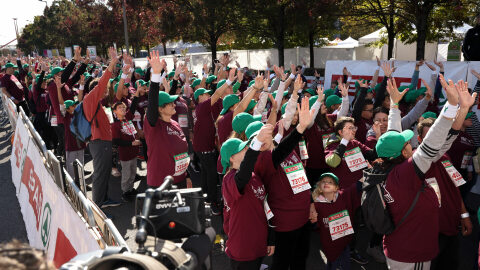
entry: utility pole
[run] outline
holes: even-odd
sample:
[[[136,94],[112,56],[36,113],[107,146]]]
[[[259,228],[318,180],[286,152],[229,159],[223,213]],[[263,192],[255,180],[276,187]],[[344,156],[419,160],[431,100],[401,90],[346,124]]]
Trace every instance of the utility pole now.
[[[127,26],[126,9],[126,0],[123,0],[123,5],[122,3],[123,9],[123,17],[124,27],[125,43],[127,50],[127,54],[129,54],[129,42]]]
[[[13,18],[15,30],[16,36],[18,41],[19,35],[18,30],[17,19],[18,18]]]

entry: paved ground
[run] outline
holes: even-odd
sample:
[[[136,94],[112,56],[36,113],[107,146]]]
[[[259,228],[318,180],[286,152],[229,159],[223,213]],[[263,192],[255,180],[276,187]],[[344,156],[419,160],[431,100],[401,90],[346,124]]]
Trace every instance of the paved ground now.
[[[106,208],[104,211],[114,216],[114,222],[120,232],[124,237],[127,243],[132,250],[136,250],[135,235],[136,231],[134,217],[134,202],[130,203],[124,202],[121,206]],[[325,269],[325,257],[321,255],[318,234],[312,231],[311,237],[310,254],[307,263],[307,269]],[[229,260],[223,251],[223,246],[219,243],[214,245],[213,256],[213,269],[230,269],[229,264]],[[111,176],[110,182],[109,197],[121,202],[120,177]],[[362,229],[359,234],[359,239],[357,244],[357,248],[363,256],[368,256],[365,252],[370,234]],[[362,267],[352,262],[352,269],[387,269],[386,265],[377,263],[372,258],[370,263]],[[217,237],[220,237],[222,225],[222,218],[218,216],[212,216],[212,222],[213,226],[217,233]],[[86,179],[87,183],[91,183],[91,175],[90,173],[93,169],[93,165],[87,154],[85,169],[87,172]],[[146,163],[138,161],[138,173],[141,177],[146,175]],[[144,191],[146,187],[146,180],[144,179],[134,184],[140,191]],[[192,179],[194,186],[199,184],[198,175],[191,173]],[[263,264],[270,265],[271,259],[266,257]]]
[[[23,241],[28,241],[24,223],[20,208],[15,192],[15,187],[13,184],[11,177],[11,166],[10,162],[11,146],[11,142],[10,140],[12,135],[11,128],[8,117],[4,111],[0,109],[0,220],[1,218],[0,227],[0,242],[7,242],[13,239],[17,239]],[[1,102],[0,98],[0,108],[2,108]]]

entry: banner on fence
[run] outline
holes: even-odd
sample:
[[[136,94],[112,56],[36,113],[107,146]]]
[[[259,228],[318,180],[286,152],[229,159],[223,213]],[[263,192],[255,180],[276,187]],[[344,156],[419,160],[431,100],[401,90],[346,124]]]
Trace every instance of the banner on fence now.
[[[67,59],[71,59],[72,57],[72,48],[70,47],[65,47],[65,56]]]
[[[11,157],[13,181],[19,185],[17,196],[25,224],[30,245],[37,248],[46,250],[49,259],[58,267],[78,254],[101,249],[96,239],[93,235],[87,225],[72,207],[56,184],[47,169],[39,150],[33,143],[29,143],[27,131],[23,124],[18,124],[14,140],[19,144],[14,146]],[[22,123],[21,115],[16,122]]]

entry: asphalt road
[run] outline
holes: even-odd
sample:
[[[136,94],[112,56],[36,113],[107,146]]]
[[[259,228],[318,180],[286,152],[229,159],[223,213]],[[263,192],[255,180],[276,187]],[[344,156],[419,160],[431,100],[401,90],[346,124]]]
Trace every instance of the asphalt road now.
[[[18,201],[15,192],[15,187],[11,178],[11,166],[10,161],[11,147],[11,137],[12,135],[11,126],[9,122],[7,114],[1,109],[0,110],[0,220],[1,218],[0,227],[0,243],[8,242],[14,239],[27,242],[28,241],[25,226]],[[2,107],[0,98],[0,109]]]

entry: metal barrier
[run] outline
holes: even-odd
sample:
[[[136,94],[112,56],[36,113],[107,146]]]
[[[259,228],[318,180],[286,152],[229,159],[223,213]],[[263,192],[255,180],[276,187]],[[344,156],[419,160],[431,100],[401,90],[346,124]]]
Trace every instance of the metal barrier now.
[[[44,157],[47,170],[51,173],[56,184],[64,193],[74,209],[84,218],[88,225],[99,230],[103,241],[108,245],[116,245],[125,247],[129,249],[125,241],[111,220],[107,218],[97,205],[96,205],[86,197],[86,189],[83,166],[80,166],[79,177],[82,192],[79,188],[58,159],[51,150],[48,150],[45,143],[39,134],[35,129],[32,123],[25,113],[21,106],[18,114],[16,110],[16,105],[2,93],[0,94],[2,100],[3,108],[7,113],[12,129],[16,130],[16,122],[19,114],[22,120],[25,124],[27,129],[30,133],[36,146]]]
[[[74,173],[75,175],[74,179],[76,184],[77,183],[78,184],[81,191],[87,196],[87,192],[84,173],[84,168],[81,162],[77,159],[73,162]]]

